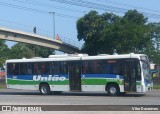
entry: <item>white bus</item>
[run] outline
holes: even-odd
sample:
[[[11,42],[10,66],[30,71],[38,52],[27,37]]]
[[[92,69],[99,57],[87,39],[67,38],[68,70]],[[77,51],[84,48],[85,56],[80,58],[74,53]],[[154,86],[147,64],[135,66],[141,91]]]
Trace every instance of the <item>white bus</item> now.
[[[143,54],[138,54],[130,53],[132,54],[116,55],[105,55],[89,56],[80,54],[76,55],[53,55],[48,58],[19,59],[6,60],[6,78],[7,88],[31,90],[39,90],[41,94],[47,95],[51,92],[74,91],[83,91],[81,92],[89,91],[98,92],[102,91],[106,91],[109,95],[114,96],[121,94],[119,93],[138,92],[145,92],[153,88],[153,84],[151,76],[148,57]]]

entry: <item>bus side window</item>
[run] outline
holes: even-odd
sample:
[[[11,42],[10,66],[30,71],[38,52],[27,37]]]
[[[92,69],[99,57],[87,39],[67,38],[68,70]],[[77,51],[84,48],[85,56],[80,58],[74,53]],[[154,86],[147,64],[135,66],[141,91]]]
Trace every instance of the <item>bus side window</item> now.
[[[51,62],[47,62],[45,63],[46,65],[46,74],[50,74],[50,70]]]
[[[137,75],[136,79],[138,80],[141,80],[141,70],[140,65],[138,61],[135,62],[136,65],[135,66],[137,70],[136,71],[136,77]]]
[[[131,73],[130,69],[131,70],[130,66],[130,62],[126,61],[124,61],[123,66],[123,76],[125,76],[125,79],[128,80],[129,80],[130,74],[131,74],[130,71]]]
[[[61,74],[65,74],[68,73],[68,67],[67,62],[61,62],[60,65],[60,72]]]
[[[59,74],[60,72],[60,62],[52,62],[50,68],[51,72],[50,70],[51,74]]]
[[[35,63],[34,66],[34,70],[35,74],[42,74],[40,75],[50,74],[50,63],[48,62],[38,62],[40,63]]]
[[[83,72],[82,70],[83,74],[87,74],[88,64],[88,62],[87,61],[83,61]]]
[[[92,74],[96,72],[95,70],[96,68],[96,61],[83,61],[83,73],[86,74]]]
[[[88,72],[89,74],[93,74],[95,72],[94,69],[94,64],[95,66],[94,61],[88,61]]]
[[[107,60],[105,67],[107,73],[110,74],[118,74],[119,72],[119,66],[116,65],[118,65],[116,60]]]
[[[106,60],[105,65],[105,73],[108,74],[110,73],[110,66]]]
[[[8,74],[6,75],[13,75],[13,63],[8,63],[7,66]]]
[[[20,63],[20,74],[22,75],[26,75],[27,73],[26,63]]]
[[[18,63],[14,64],[13,65],[13,74],[15,75],[19,75],[20,73],[20,67],[19,69],[20,64]]]
[[[27,73],[29,74],[33,74],[33,63],[29,63],[25,66],[27,66]]]
[[[54,65],[52,61],[50,64],[50,74],[54,74]]]
[[[124,67],[123,69],[124,61],[123,60],[119,60],[119,75],[123,75],[123,71]]]
[[[32,63],[20,63],[20,74],[23,75],[27,75],[32,74]]]
[[[96,64],[97,68],[96,67],[97,71],[96,73],[100,74],[104,74],[105,72],[105,65],[104,61],[97,61],[97,66]]]
[[[114,64],[112,63],[108,64],[110,65],[110,71],[109,69],[110,72],[108,73],[113,74],[114,72]]]
[[[45,62],[43,63],[39,63],[40,68],[39,69],[41,73],[42,74],[46,74],[46,63]]]
[[[38,63],[34,63],[34,74],[37,74],[35,75],[39,74],[39,72]]]
[[[118,63],[115,63],[114,65],[113,72],[114,70],[114,74],[120,74],[120,68]]]

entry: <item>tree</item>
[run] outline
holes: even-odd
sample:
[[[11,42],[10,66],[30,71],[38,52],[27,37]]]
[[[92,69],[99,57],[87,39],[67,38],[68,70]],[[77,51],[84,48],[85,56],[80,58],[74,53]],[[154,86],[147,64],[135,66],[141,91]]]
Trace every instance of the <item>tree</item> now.
[[[160,66],[160,46],[159,48],[160,44],[159,46],[160,42],[160,23],[150,23],[146,26],[148,26],[148,29],[150,29],[150,35],[152,39],[151,38],[151,42],[147,45],[147,47],[144,52],[145,53],[149,56],[150,60],[154,62],[154,64],[155,62],[157,66]]]
[[[79,19],[77,23],[78,35],[78,40],[82,40],[82,38],[85,42],[85,44],[82,50],[91,54],[97,53],[95,52],[98,51],[99,47],[99,42],[100,38],[99,40],[100,37],[99,37],[101,33],[101,29],[103,29],[103,24],[102,26],[103,22],[101,21],[103,21],[101,17],[99,17],[101,16],[97,14],[99,13],[95,11],[91,11],[90,13]],[[96,50],[89,50],[91,49],[95,48],[94,49]],[[95,45],[96,44],[98,45]]]
[[[29,49],[33,51],[35,57],[41,57],[45,58],[52,54],[56,54],[54,53],[55,51],[56,50],[52,49],[45,47],[34,45],[26,44],[26,45]]]
[[[6,44],[5,45],[5,40],[0,40],[0,54],[1,52],[0,57],[0,67],[2,67],[5,62],[5,60],[10,59],[18,59],[25,58],[40,57],[47,57],[51,54],[54,54],[54,50],[52,49],[51,49],[44,47],[34,45],[22,43],[18,43],[11,47],[11,48],[10,50]]]
[[[28,48],[24,43],[18,43],[13,46],[12,47],[10,53],[11,53],[10,56],[11,59],[15,59],[28,58],[34,57],[34,55],[33,51]]]
[[[3,67],[3,63],[4,64],[6,59],[8,58],[9,52],[10,51],[8,47],[5,43],[5,40],[0,40],[0,67]]]
[[[92,11],[87,14],[83,17],[78,20],[77,22],[78,40],[84,40],[85,42],[82,51],[91,55],[95,55],[101,53],[107,53],[112,54],[114,49],[116,49],[118,53],[140,52],[143,52],[150,41],[151,40],[150,33],[150,32],[147,25],[147,18],[146,18],[140,13],[136,10],[130,10],[122,17],[121,17],[111,13],[107,13],[107,12],[101,15],[99,15],[97,11]]]
[[[17,58],[16,59],[26,58],[39,57],[48,57],[49,55],[54,53],[54,51],[55,50],[44,47],[34,45],[22,43],[18,43],[14,45],[11,49],[11,58],[13,59]]]

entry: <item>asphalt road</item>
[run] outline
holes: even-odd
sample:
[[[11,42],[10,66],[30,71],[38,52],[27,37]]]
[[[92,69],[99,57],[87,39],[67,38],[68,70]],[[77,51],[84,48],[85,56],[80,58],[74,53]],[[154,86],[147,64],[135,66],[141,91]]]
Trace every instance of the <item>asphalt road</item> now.
[[[22,90],[4,89],[0,89],[0,105],[42,105],[160,105],[160,90],[153,90],[148,92],[144,94],[127,94],[123,96],[112,97],[107,95],[107,93],[102,93],[84,92],[79,93],[73,92],[63,92],[59,94],[46,95],[40,95],[39,91],[26,91]]]
[[[72,114],[111,114],[109,113],[116,114],[128,114],[128,112],[134,114],[150,114],[152,112],[151,111],[139,111],[133,109],[135,108],[142,108],[140,107],[146,108],[144,107],[150,108],[154,108],[154,107],[159,110],[157,111],[152,111],[155,114],[159,114],[160,108],[160,90],[153,90],[144,94],[127,94],[124,96],[112,97],[107,95],[107,93],[102,92],[104,93],[83,92],[79,93],[71,92],[63,92],[60,94],[44,95],[40,95],[39,91],[26,91],[22,90],[4,89],[0,89],[0,110],[2,110],[2,107],[6,105],[8,106],[12,106],[12,108],[18,105],[18,106],[25,107],[26,107],[28,104],[30,108],[30,105],[34,107],[35,106],[40,107],[42,108],[42,112],[37,111],[32,114],[67,114],[65,113]],[[30,113],[26,111],[13,111],[13,109],[10,113],[15,114],[26,114]],[[8,111],[0,111],[0,114],[9,114],[9,113]],[[43,112],[43,111],[47,111],[48,112]]]

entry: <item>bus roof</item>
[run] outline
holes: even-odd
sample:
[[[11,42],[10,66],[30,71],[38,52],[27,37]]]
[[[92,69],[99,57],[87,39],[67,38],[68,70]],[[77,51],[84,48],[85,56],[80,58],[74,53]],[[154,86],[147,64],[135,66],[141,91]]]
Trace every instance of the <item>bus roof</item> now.
[[[82,60],[88,60],[101,59],[122,59],[125,58],[123,59],[128,58],[136,58],[140,59],[140,56],[147,56],[144,54],[139,54],[129,53],[131,54],[127,54],[115,55],[100,55],[94,56],[82,57]]]
[[[103,59],[120,59],[125,58],[123,59],[128,58],[135,58],[140,59],[140,56],[147,56],[144,54],[137,54],[132,53],[128,54],[114,55],[107,55],[103,54],[94,56],[85,56],[87,55],[83,56],[82,54],[77,56],[73,55],[75,56],[68,55],[70,56],[63,55],[57,56],[59,55],[54,56],[50,56],[50,58],[37,58],[25,59],[27,58],[20,59],[16,59],[6,60],[6,63],[21,62],[37,62],[52,61],[69,61],[84,60],[95,60],[100,59],[98,60]]]

